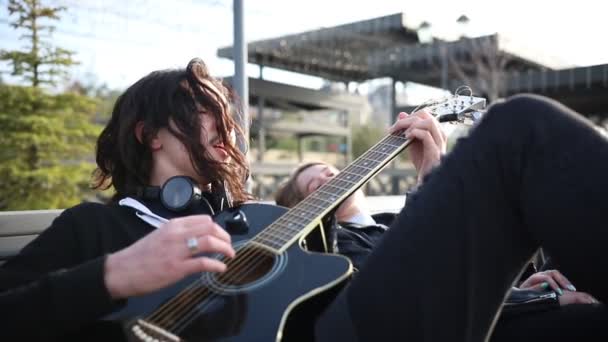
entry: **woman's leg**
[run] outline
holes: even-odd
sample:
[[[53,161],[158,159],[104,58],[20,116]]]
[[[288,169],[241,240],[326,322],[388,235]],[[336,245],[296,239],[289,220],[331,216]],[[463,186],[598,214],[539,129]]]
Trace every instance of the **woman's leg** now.
[[[572,304],[557,309],[540,312],[533,312],[499,319],[492,335],[490,342],[544,342],[567,341],[603,342],[608,340],[608,309],[602,304]]]
[[[360,340],[441,341],[483,341],[493,324],[496,313],[512,282],[540,244],[548,250],[579,289],[591,293],[601,300],[608,300],[607,277],[597,277],[608,265],[603,249],[608,237],[604,219],[608,210],[605,194],[608,188],[608,142],[580,116],[555,102],[536,96],[517,96],[491,107],[486,116],[467,138],[462,139],[434,172],[428,177],[420,190],[404,209],[356,277],[319,321],[316,332],[322,341],[334,324],[349,325]]]

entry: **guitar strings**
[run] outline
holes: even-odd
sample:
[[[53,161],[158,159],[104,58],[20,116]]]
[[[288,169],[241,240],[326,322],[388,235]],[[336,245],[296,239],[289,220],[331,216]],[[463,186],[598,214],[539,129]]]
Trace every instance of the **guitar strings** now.
[[[263,236],[265,232],[269,236],[271,243],[273,238],[272,234],[277,234],[271,230],[273,229],[269,229],[264,231],[257,236],[255,237],[258,239],[265,239],[267,238]],[[382,153],[382,152],[375,151],[373,149],[369,152],[371,153],[366,153],[360,157],[362,157],[363,159],[367,159],[365,158],[369,154],[378,153]],[[396,148],[396,149],[400,147],[400,145],[404,145],[403,148],[407,147],[406,146],[407,140],[405,142],[401,141],[403,143],[396,146],[391,145],[393,144],[389,144],[392,148]],[[341,190],[343,190],[343,188],[338,184],[334,185],[333,183],[327,183],[328,187],[332,186],[337,188]],[[363,167],[357,165],[353,162],[353,168],[356,167]],[[421,106],[418,107],[428,106],[430,104],[426,103]],[[381,142],[377,144],[377,146],[383,144],[381,143],[385,143],[385,141],[381,141]],[[391,138],[391,134],[383,140],[388,140],[387,138]],[[289,213],[283,217],[289,218]],[[375,159],[371,159],[372,161],[377,162],[379,161]],[[305,211],[303,212],[311,213],[304,210],[300,210],[300,212]],[[326,194],[328,194],[323,191],[319,191],[322,193]],[[373,171],[373,167],[369,169]],[[319,190],[323,190],[324,187],[323,187]],[[346,169],[345,170],[351,169],[350,168],[350,167]],[[383,159],[382,157],[380,161],[384,160]],[[402,138],[399,135],[398,138]],[[389,153],[383,153],[385,154],[391,154]],[[365,166],[368,163],[364,163]],[[367,158],[369,161],[370,159],[371,158]],[[334,193],[329,193],[332,194]],[[322,200],[324,199],[319,199]],[[238,277],[238,272],[237,275]]]
[[[190,310],[185,312],[182,316],[174,325],[170,327],[171,331],[179,333],[188,326],[190,322],[194,320],[207,310],[213,304],[213,300],[219,297],[221,297],[220,294],[216,294],[204,298],[196,304],[193,308],[197,308],[194,310]],[[255,262],[254,267],[247,269],[245,273],[241,273],[238,279],[234,279],[233,281],[241,281],[255,270],[258,265],[263,261],[264,257],[263,255],[262,258],[258,258]]]
[[[244,250],[248,248],[251,250],[246,251],[238,257],[240,257],[240,260],[233,259],[228,262],[229,270],[237,277],[241,276],[240,272],[242,267],[250,266],[252,262],[252,259],[257,256],[261,256],[261,259],[267,258],[267,252],[259,248],[254,246],[250,246],[246,245],[241,249]],[[206,294],[206,288],[199,288],[203,291],[196,293],[192,293],[192,291],[188,291],[181,294],[179,300],[175,301],[176,305],[178,302],[181,306],[170,308],[173,309],[182,309],[177,312],[171,309],[172,312],[166,312],[166,309],[162,312],[165,316],[180,314],[185,311],[189,310],[194,306],[200,306],[200,303],[197,304],[196,301]],[[292,220],[298,218],[293,216],[288,213],[275,222],[279,223],[278,222],[282,219],[286,222],[288,218]],[[242,274],[243,277],[248,275],[258,264],[257,262],[254,267],[247,270],[245,274]],[[195,286],[200,285],[204,282],[200,281],[196,281],[191,287],[190,285],[190,290]],[[231,263],[236,262],[241,260],[241,264],[236,264],[233,269]],[[226,281],[231,281],[233,282],[241,279],[226,279]],[[156,319],[159,318],[159,312],[152,318]],[[288,232],[279,231],[279,233],[284,235]],[[260,261],[260,258],[256,258],[255,262]],[[158,322],[162,325],[165,320]],[[188,302],[184,304],[184,300]],[[221,274],[220,278],[224,276]],[[163,310],[161,309],[158,310],[161,311]],[[253,258],[249,258],[252,256]],[[188,295],[190,296],[188,299]],[[193,305],[193,301],[195,302]]]
[[[188,294],[192,291],[188,291],[188,292],[181,293],[186,295],[180,297],[186,297],[184,298],[178,298],[181,299],[176,302],[179,302],[184,300],[193,299],[191,298],[193,297],[200,297],[201,294],[198,295],[192,296],[189,298],[187,298]],[[242,256],[244,257],[247,257],[249,253],[245,253],[246,254]],[[373,154],[374,153],[373,149],[369,154]],[[289,218],[289,212],[285,217]],[[244,261],[248,262],[250,261],[245,259]],[[238,271],[236,268],[234,271],[238,272]],[[184,305],[185,307],[190,306],[188,305]],[[279,232],[282,234],[283,234],[283,232]],[[238,277],[238,273],[236,274]],[[204,294],[204,293],[202,294],[203,296]],[[193,287],[192,285],[191,288]],[[363,155],[362,157],[364,157]],[[271,231],[270,229],[269,231]],[[243,259],[242,257],[241,259]],[[332,185],[333,187],[333,184]]]
[[[202,288],[204,292],[192,295],[191,290],[202,283],[202,281],[195,282],[175,297],[174,296],[175,301],[172,300],[164,305],[156,311],[150,316],[150,319],[154,319],[161,318],[163,311],[173,305],[177,309],[181,308],[184,309],[189,310],[188,306],[193,306],[186,303],[184,306],[184,303],[178,303],[181,302],[186,301],[190,302],[198,297],[204,296],[208,290],[207,288]],[[261,259],[256,257],[261,255],[258,248],[253,248],[250,250],[245,252],[239,260],[232,259],[235,261],[230,265],[235,264],[234,265],[235,268],[231,269],[235,276],[239,278],[246,276],[250,273],[251,270],[255,269],[255,267],[245,271],[248,273],[243,274],[239,274],[241,266],[245,267],[252,262],[254,258],[255,258],[258,263]],[[386,137],[377,144],[375,145],[378,146],[387,143],[390,139],[395,137],[399,139],[401,143],[398,147],[391,144],[388,145],[395,149],[395,150],[405,144],[402,137],[391,134]],[[270,225],[268,230],[265,230],[259,234],[254,239],[258,238],[266,232],[272,239],[272,234],[276,234],[281,235],[289,234],[291,232],[284,232],[284,228],[282,228],[282,231],[272,231],[273,225]],[[364,154],[343,171],[348,171],[349,169],[357,167],[356,162],[360,159],[366,159],[368,154],[381,153],[372,149]],[[278,222],[282,218],[289,218],[290,211],[276,221]],[[331,181],[325,184],[327,185],[342,188],[331,183]],[[372,160],[378,162],[374,159],[367,158],[368,160]],[[229,280],[233,282],[238,279]],[[267,256],[262,255],[262,259]],[[240,262],[240,264],[236,264],[234,262]],[[165,314],[165,316],[170,316],[170,314]],[[201,303],[199,301],[198,305],[199,307]],[[325,187],[321,187],[320,190]],[[243,247],[244,250],[247,247]],[[229,262],[226,264],[230,264],[230,260]],[[294,209],[298,207],[297,205]],[[190,295],[190,298],[187,297]]]
[[[196,293],[192,294],[192,288],[199,284],[194,283],[182,293],[178,295],[173,302],[176,304],[180,304],[186,307],[192,303],[184,303],[184,301],[188,302],[192,299],[199,297],[205,294]],[[165,312],[169,309],[169,311],[176,311],[170,309],[176,309],[179,307],[173,307],[173,308],[166,306],[159,308],[154,315],[149,318],[155,320],[161,315],[164,314],[170,315],[174,312]],[[300,218],[290,214],[289,212],[288,214],[280,218],[276,223],[284,223],[279,221],[289,222]],[[248,254],[246,250],[245,253],[240,255],[240,259],[243,259],[247,257],[249,253]],[[284,228],[278,233],[285,235],[290,232],[284,232]],[[304,211],[302,207],[300,211]],[[164,321],[159,322],[162,324]],[[309,214],[311,212],[308,210]],[[190,295],[190,298],[187,296]]]
[[[256,237],[258,239],[262,238],[264,239],[266,238],[262,236],[265,232],[266,233],[271,236],[268,238],[272,239],[272,234],[274,233],[271,228],[270,230],[266,230]],[[332,186],[341,190],[345,190],[339,184],[327,183],[328,187]],[[366,154],[383,153],[376,151],[372,150],[371,153],[366,153],[361,157],[365,157],[368,155]],[[401,140],[402,143],[397,146],[392,146],[394,145],[388,144],[393,148],[399,148],[400,146],[399,145],[405,145],[405,142],[404,144]],[[310,214],[310,211],[303,210],[303,208],[300,208],[300,213],[305,212],[309,214]],[[363,158],[366,159],[371,160],[375,162],[378,162],[379,160],[367,158]],[[289,214],[291,213],[287,213],[283,218],[289,219]],[[319,192],[324,194],[328,194],[326,192],[322,191],[323,189],[322,187]],[[363,166],[354,165],[357,163],[353,164],[353,167],[361,167]],[[383,141],[376,145],[380,145],[385,142]],[[337,182],[334,183],[339,183],[339,181],[343,181],[339,178]],[[384,153],[382,154],[390,155],[390,153]],[[383,159],[385,158],[380,158],[380,163]],[[343,180],[344,182],[348,182],[349,181]],[[367,166],[367,163],[363,164]],[[348,168],[344,170],[348,170],[350,168]],[[370,168],[371,171],[374,168]],[[238,272],[236,275],[238,276]],[[332,194],[334,193],[329,193]],[[322,200],[324,199],[319,199]],[[313,213],[314,215],[314,210]]]
[[[146,319],[154,320],[158,319],[160,315],[167,314],[171,314],[170,312],[166,312],[168,308],[168,310],[179,309],[179,307],[175,307],[171,308],[170,305],[175,304],[181,304],[184,300],[188,301],[192,298],[187,298],[188,295],[198,296],[198,294],[192,294],[192,290],[195,286],[200,285],[197,281],[192,284],[175,297],[172,303],[169,302],[164,305],[158,309],[150,316]],[[243,254],[239,255],[239,258],[232,259],[227,262],[227,266],[231,267],[234,262],[241,261],[245,263],[251,261],[246,259],[251,253],[255,252],[255,246],[244,245],[241,249]],[[277,232],[281,235],[285,235],[289,233],[284,228]],[[280,221],[283,217],[272,224],[275,225]],[[231,269],[231,272],[239,271],[235,269]],[[234,267],[238,267],[238,265],[234,265]],[[271,229],[271,226],[267,227]],[[258,239],[258,236],[254,237]],[[285,240],[286,243],[289,240]],[[243,264],[244,266],[247,264]]]
[[[248,257],[248,255],[246,255],[250,253],[245,253],[241,259]],[[191,291],[186,292],[182,293],[183,294],[187,297],[188,293],[189,295]],[[242,261],[248,262],[250,261],[245,259],[245,260]],[[380,145],[380,144],[385,141],[381,141],[378,145]],[[279,232],[280,234],[284,234],[283,232]],[[367,153],[362,156],[363,158]],[[287,217],[290,215],[284,215]],[[189,298],[185,298],[185,300],[189,300],[187,299]],[[348,167],[345,171],[349,169]],[[387,137],[387,138],[391,138],[389,137],[391,136]],[[371,151],[372,153],[375,151]],[[268,230],[271,231],[272,229]],[[193,286],[189,287],[192,288]],[[236,268],[235,271],[237,271]],[[184,299],[180,298],[181,299],[183,300]],[[194,284],[197,285],[199,284]],[[198,297],[200,296],[195,296]],[[388,139],[384,139],[386,140]]]
[[[188,303],[182,303],[185,301],[189,301],[194,296],[199,296],[195,293],[191,293],[203,282],[200,280],[195,281],[173,298],[165,303],[149,316],[145,319],[156,322],[158,325],[162,325],[166,319],[170,319],[175,310],[179,310],[181,305],[185,304],[187,307]],[[245,244],[240,250],[244,254],[239,255],[233,259],[228,261],[224,258],[220,259],[227,263],[227,271],[234,264],[233,260],[238,261],[243,260],[244,263],[250,261],[242,258],[247,258],[253,249],[249,244]],[[236,268],[238,265],[234,265]],[[192,296],[189,299],[188,296]],[[158,319],[162,319],[159,322]]]

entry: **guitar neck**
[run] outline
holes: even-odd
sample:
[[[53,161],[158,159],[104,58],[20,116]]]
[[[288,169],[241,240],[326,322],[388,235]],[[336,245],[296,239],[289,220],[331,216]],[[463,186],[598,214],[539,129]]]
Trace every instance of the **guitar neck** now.
[[[403,150],[409,145],[410,141],[402,135],[389,134],[344,169],[339,174],[319,188],[287,212],[257,235],[252,241],[269,249],[276,253],[280,253],[290,246],[303,235],[308,233],[317,226],[319,221],[378,173]]]

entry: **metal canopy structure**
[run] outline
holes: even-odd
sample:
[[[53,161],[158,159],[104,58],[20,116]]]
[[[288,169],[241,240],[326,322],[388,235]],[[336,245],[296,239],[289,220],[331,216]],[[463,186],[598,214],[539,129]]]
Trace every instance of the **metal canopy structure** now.
[[[586,115],[608,117],[608,91],[605,65],[570,68],[562,68],[536,49],[523,48],[499,35],[493,35],[475,38],[464,38],[448,42],[435,39],[432,43],[421,43],[418,37],[418,29],[407,25],[404,13],[398,13],[382,17],[248,43],[248,57],[250,63],[321,77],[329,80],[343,82],[357,82],[389,76],[393,81],[412,82],[453,90],[465,81],[463,75],[468,79],[483,79],[484,75],[479,65],[488,60],[487,56],[503,62],[498,71],[500,84],[502,97],[521,92],[531,92],[552,97]],[[218,56],[233,59],[232,46],[218,49]],[[394,98],[391,113],[395,112]]]
[[[506,78],[506,96],[524,92],[540,94],[553,98],[587,116],[599,118],[603,120],[608,119],[608,64],[598,65],[557,70],[544,70],[515,73]]]
[[[454,41],[436,41],[426,44],[417,44],[405,46],[394,46],[390,48],[373,52],[370,56],[368,63],[372,74],[388,76],[400,81],[410,81],[436,87],[452,89],[461,84],[457,80],[463,73],[471,77],[477,76],[481,73],[494,71],[511,73],[516,72],[526,72],[532,70],[551,70],[550,63],[546,58],[542,59],[537,56],[525,56],[531,53],[522,49],[518,49],[501,36],[496,34],[492,35],[472,38],[464,38]]]
[[[249,62],[262,65],[320,77],[330,80],[345,82],[354,81],[359,82],[375,78],[388,77],[402,81],[413,81],[433,86],[440,86],[440,77],[437,66],[445,56],[445,50],[451,56],[457,57],[461,60],[471,60],[471,49],[483,42],[486,49],[489,41],[493,49],[512,57],[509,67],[515,70],[537,69],[546,64],[537,60],[538,54],[527,56],[525,52],[514,50],[506,46],[504,39],[499,39],[497,35],[473,39],[464,39],[454,42],[445,42],[438,40],[431,44],[421,44],[418,37],[418,29],[407,25],[405,14],[399,13],[377,18],[254,42],[248,44]],[[232,47],[225,47],[218,50],[218,57],[233,59]]]
[[[398,45],[410,45],[418,42],[417,31],[405,25],[405,16],[401,13],[363,21],[325,28],[248,43],[249,55],[249,62],[257,64],[321,77],[329,80],[346,82],[351,81],[362,81],[378,77],[371,73],[368,63],[368,58],[373,51],[380,51]],[[225,47],[218,50],[218,57],[233,59],[232,47]]]

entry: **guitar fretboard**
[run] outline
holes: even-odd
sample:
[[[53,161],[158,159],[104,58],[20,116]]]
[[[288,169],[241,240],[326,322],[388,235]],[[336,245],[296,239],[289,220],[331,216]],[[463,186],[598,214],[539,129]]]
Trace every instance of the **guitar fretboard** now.
[[[298,239],[302,234],[307,233],[313,228],[315,223],[326,215],[360,187],[373,176],[379,172],[400,152],[409,145],[409,140],[401,135],[391,135],[387,136],[358,158],[332,179],[320,187],[253,238],[252,241],[278,251],[283,251]]]

